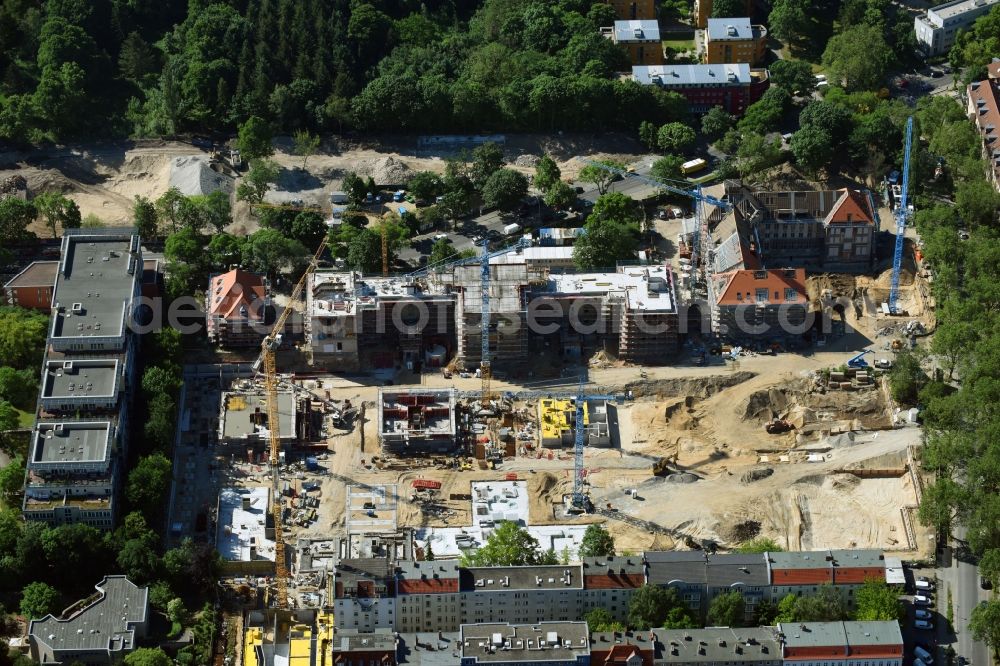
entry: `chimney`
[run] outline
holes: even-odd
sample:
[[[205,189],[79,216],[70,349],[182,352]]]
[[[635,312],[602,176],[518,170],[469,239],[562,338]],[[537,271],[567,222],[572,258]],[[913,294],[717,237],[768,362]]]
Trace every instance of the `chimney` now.
[[[242,498],[242,509],[245,511],[249,511],[251,507],[251,499],[249,495],[243,495]]]

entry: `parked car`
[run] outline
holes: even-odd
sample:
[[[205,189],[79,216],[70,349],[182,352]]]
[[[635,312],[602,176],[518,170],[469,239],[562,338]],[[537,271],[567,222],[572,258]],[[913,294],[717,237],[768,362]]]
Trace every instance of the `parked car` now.
[[[438,233],[433,236],[433,238],[436,242],[438,240],[447,239],[448,238],[447,234],[443,233]]]
[[[934,630],[934,625],[931,621],[918,619],[914,621],[913,625],[915,629],[922,630]]]
[[[929,605],[933,602],[929,595],[918,594],[914,596],[914,603],[918,605]]]
[[[874,363],[874,367],[880,369],[887,370],[892,368],[892,362],[888,359],[883,358],[877,359]]]
[[[990,579],[984,576],[980,576],[980,584],[982,589],[987,590],[992,589],[993,585]]]
[[[929,666],[928,664],[919,658],[915,658],[913,662],[913,666]]]
[[[916,609],[914,612],[915,617],[919,619],[927,620],[931,619],[932,615],[928,610],[920,609]]]
[[[933,657],[929,651],[918,645],[914,647],[914,654],[916,658],[920,660],[925,664],[929,665],[933,664]]]
[[[926,579],[919,579],[915,581],[915,586],[917,590],[933,590],[934,588],[932,583]]]

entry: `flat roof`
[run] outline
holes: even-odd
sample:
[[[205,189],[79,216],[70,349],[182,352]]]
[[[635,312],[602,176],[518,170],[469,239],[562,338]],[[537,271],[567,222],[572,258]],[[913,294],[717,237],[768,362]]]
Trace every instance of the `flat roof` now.
[[[62,398],[112,398],[116,393],[117,381],[119,374],[119,358],[83,358],[65,357],[57,360],[48,359],[43,366],[43,384],[41,394],[43,399]]]
[[[655,83],[667,87],[705,86],[710,85],[724,86],[729,85],[745,85],[752,82],[750,65],[746,63],[729,64],[677,64],[632,66],[632,78],[643,85]]]
[[[832,549],[829,551],[833,558],[832,564],[838,567],[861,568],[882,567],[886,564],[883,551],[876,549]]]
[[[579,563],[571,565],[536,565],[501,567],[469,567],[461,570],[461,589],[466,590],[514,591],[521,590],[550,589],[583,589],[582,567]]]
[[[765,555],[770,559],[772,569],[803,569],[832,568],[832,562],[826,559],[831,556],[829,550],[820,550],[816,551],[780,552],[769,552]]]
[[[148,611],[148,588],[136,586],[124,576],[108,576],[95,586],[99,593],[99,598],[67,620],[58,619],[51,615],[31,621],[29,631],[32,640],[45,644],[55,651],[78,651],[83,652],[108,650],[114,652],[136,648],[132,624],[145,622]]]
[[[654,629],[657,639],[661,643],[664,656],[664,663],[695,663],[699,662],[714,663],[733,663],[782,661],[782,652],[774,629],[770,627],[741,628],[710,627],[702,629]]]
[[[216,548],[224,560],[248,562],[252,559],[275,561],[275,549],[274,540],[265,538],[269,507],[270,489],[266,487],[251,487],[249,488],[225,488],[220,491],[217,528]],[[250,550],[251,546],[257,550],[251,559]],[[248,500],[248,506],[244,507],[244,499]]]
[[[58,261],[35,261],[30,264],[5,284],[5,288],[46,287],[51,287],[54,285],[59,263]]]
[[[549,662],[567,663],[590,654],[590,643],[587,622],[572,622],[543,622],[533,625],[512,625],[504,623],[464,624],[460,626],[460,641],[463,661],[471,658],[481,663],[523,661],[535,664]]]
[[[804,647],[844,647],[846,654],[847,634],[844,621],[830,622],[778,623],[779,632],[783,634],[786,646],[791,648]]]
[[[258,438],[265,439],[270,436],[266,423],[267,407],[267,400],[263,392],[252,392],[235,391],[222,393],[222,408],[221,431],[222,439],[233,440]],[[281,439],[291,439],[295,437],[296,429],[296,410],[294,394],[288,392],[278,392],[278,405]],[[264,416],[263,424],[255,424],[251,417],[258,412]]]
[[[363,276],[360,272],[332,270],[333,271],[316,271],[310,276],[309,299],[309,315],[328,317],[355,315],[358,309],[377,307],[381,300],[394,301],[405,300],[452,299],[439,284],[432,282],[419,282],[400,277]]]
[[[962,14],[978,10],[985,12],[989,7],[1000,2],[1000,0],[957,0],[957,1],[942,4],[928,9],[928,13],[934,13],[944,19],[953,18]]]
[[[905,574],[901,558],[897,557],[887,557],[885,558],[886,576],[886,583],[890,585],[905,585]]]
[[[742,40],[748,40],[753,38],[753,32],[750,18],[746,17],[739,18],[709,18],[707,22],[707,32],[709,40],[715,41]]]
[[[645,266],[623,267],[616,272],[590,273],[572,273],[549,275],[546,291],[551,295],[585,295],[602,296],[615,294],[625,298],[629,309],[634,310],[672,312],[676,310],[673,274],[665,265]]]
[[[706,571],[707,582],[710,587],[765,586],[769,584],[769,575],[766,562],[761,554],[748,554],[730,553],[732,554],[709,555]]]
[[[109,460],[111,425],[110,421],[80,421],[50,422],[45,421],[36,423],[35,441],[31,465],[49,464],[103,462]]]
[[[895,645],[903,645],[903,639],[899,623],[895,621],[852,621],[844,622],[845,632],[847,637],[848,645],[852,646]]]
[[[529,493],[526,480],[516,481],[475,481],[471,483],[472,497],[472,525],[478,527],[493,527],[496,522],[507,520],[524,525],[528,523],[529,509]]]
[[[572,261],[574,246],[533,246],[517,251],[513,250],[505,254],[495,256],[490,259],[490,264],[507,264],[542,261]],[[563,236],[569,238],[576,236]]]
[[[460,557],[464,552],[477,549],[486,543],[487,537],[493,529],[474,526],[463,527],[421,527],[414,530],[414,539],[421,544],[431,543],[435,558]],[[575,559],[587,527],[587,524],[554,524],[552,525],[529,525],[524,528],[539,542],[540,549],[545,550],[552,549],[558,554],[568,551],[571,559]]]
[[[143,271],[132,254],[139,255],[139,237],[129,232],[109,233],[84,233],[64,236],[60,263],[53,296],[53,305],[60,308],[53,318],[51,333],[52,338],[103,337],[118,337],[124,333],[126,307],[131,301]]]
[[[707,555],[700,551],[656,551],[643,553],[648,565],[647,579],[649,584],[664,585],[673,582],[681,582],[689,584],[705,584],[707,580]]]
[[[337,634],[331,645],[331,650],[335,653],[339,651],[349,651],[354,652],[395,650],[395,636],[387,633],[362,633],[364,634],[351,635]]]
[[[658,20],[623,20],[614,22],[614,32],[617,43],[660,41],[660,33]]]

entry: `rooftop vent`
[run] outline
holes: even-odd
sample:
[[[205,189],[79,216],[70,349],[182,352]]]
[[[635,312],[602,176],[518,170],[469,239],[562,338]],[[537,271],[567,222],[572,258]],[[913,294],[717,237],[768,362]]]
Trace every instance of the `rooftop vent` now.
[[[72,304],[72,312],[76,313],[80,313],[83,311],[83,307],[82,303],[77,302]]]
[[[633,35],[635,39],[642,39],[643,37],[643,29],[638,27],[633,29]]]
[[[72,371],[73,369],[73,361],[64,361],[62,365],[62,368],[67,371]]]
[[[727,34],[730,36],[734,37],[738,35],[738,31],[735,25],[728,25],[726,26]]]

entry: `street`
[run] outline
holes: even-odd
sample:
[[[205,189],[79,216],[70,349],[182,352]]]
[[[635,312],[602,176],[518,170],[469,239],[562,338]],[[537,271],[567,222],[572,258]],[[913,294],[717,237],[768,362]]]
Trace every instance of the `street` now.
[[[957,663],[975,666],[989,666],[991,660],[986,643],[974,641],[968,628],[969,619],[972,611],[980,602],[988,599],[989,591],[981,589],[977,565],[964,550],[962,541],[965,535],[965,527],[959,526],[955,529],[956,535],[949,554],[940,564],[937,574],[939,580],[938,595],[939,609],[943,616],[947,611],[948,595],[950,590],[954,616],[954,635],[947,635],[944,621],[939,623],[938,635],[942,645],[954,640],[952,644],[958,658],[965,658]]]

